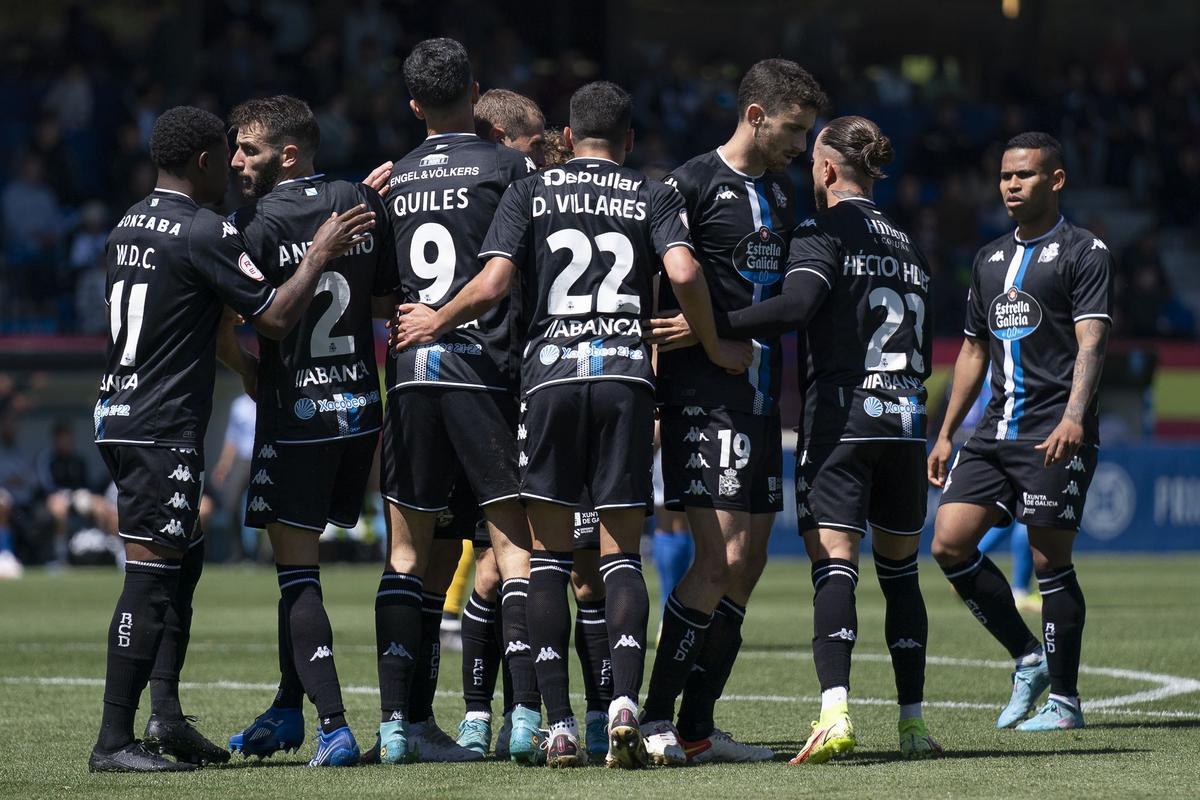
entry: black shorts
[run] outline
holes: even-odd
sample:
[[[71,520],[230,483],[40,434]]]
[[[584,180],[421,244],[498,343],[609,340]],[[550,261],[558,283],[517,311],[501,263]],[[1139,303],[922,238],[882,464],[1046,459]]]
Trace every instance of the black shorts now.
[[[798,527],[801,532],[821,528],[849,531],[865,535],[868,524],[883,532],[905,536],[920,536],[925,522],[928,495],[924,441],[871,441],[836,443],[812,446],[802,453],[795,470]]]
[[[559,384],[541,388],[527,397],[518,436],[521,447],[521,498],[546,501],[576,507],[587,489],[594,509],[645,507],[652,502],[654,394],[647,386],[623,380],[597,380]]]
[[[450,495],[448,508],[437,512],[433,539],[438,540],[463,540],[472,541],[474,547],[490,547],[490,537],[482,513],[473,493],[465,479],[461,479],[455,483]]]
[[[1044,452],[1036,449],[1034,440],[998,440],[973,436],[960,449],[953,462],[940,503],[967,503],[1000,508],[1008,519],[1038,527],[1078,529],[1088,490],[1097,464],[1098,448],[1093,445],[1083,445],[1067,464],[1044,467]]]
[[[347,530],[358,523],[379,437],[374,433],[366,435],[323,442],[283,444],[257,440],[252,457],[245,520],[246,527],[261,528],[276,522],[321,533],[328,523]]]
[[[388,414],[384,423],[382,492],[385,498],[399,505],[420,511],[439,512],[449,508],[451,491],[459,477],[465,477],[479,505],[516,498],[518,493],[516,426],[516,399],[506,393],[461,389],[414,386],[388,393]]]
[[[148,542],[177,550],[184,550],[200,534],[198,522],[204,479],[204,456],[197,449],[128,445],[100,445],[99,450],[117,489],[118,532],[122,538],[135,541]]]
[[[724,409],[708,409],[697,406],[665,406],[661,413],[662,464],[665,508],[679,512],[688,507],[714,508],[755,513],[777,513],[783,509],[782,457],[782,430],[779,415],[764,416]]]
[[[600,550],[600,529],[599,512],[594,509],[589,494],[585,491],[574,513],[573,542],[573,550]]]

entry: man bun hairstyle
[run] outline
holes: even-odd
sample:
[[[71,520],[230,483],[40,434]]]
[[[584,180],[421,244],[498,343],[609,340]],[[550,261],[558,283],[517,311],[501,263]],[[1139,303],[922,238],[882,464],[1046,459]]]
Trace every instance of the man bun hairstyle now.
[[[1007,141],[1005,151],[1016,149],[1036,149],[1042,151],[1044,161],[1051,170],[1060,169],[1063,165],[1062,145],[1056,138],[1044,132],[1036,131],[1021,132]]]
[[[490,89],[481,95],[474,108],[474,113],[480,134],[486,136],[492,127],[501,129],[510,137],[516,137],[538,133],[544,128],[545,122],[543,114],[537,103],[527,96],[505,89]]]
[[[277,150],[288,144],[294,144],[303,152],[310,155],[316,153],[320,140],[319,125],[311,109],[305,101],[289,95],[278,95],[273,97],[252,99],[242,103],[230,111],[229,126],[243,131],[254,130]]]
[[[821,141],[840,155],[846,165],[861,175],[873,179],[882,179],[887,177],[882,168],[894,159],[894,151],[889,138],[883,134],[877,124],[863,116],[844,116],[833,119],[825,125],[820,134]]]
[[[463,45],[454,39],[442,37],[424,40],[416,45],[405,60],[403,66],[403,75],[406,86],[413,99],[422,107],[437,110],[446,109],[461,101],[470,91],[473,81],[468,54]]]
[[[737,109],[740,118],[744,113],[751,104],[759,105],[770,115],[798,106],[812,109],[820,113],[828,107],[830,100],[810,73],[795,62],[784,59],[767,59],[756,63],[749,69],[739,84],[737,95]]]
[[[197,153],[212,150],[226,140],[226,130],[223,121],[211,112],[191,106],[176,106],[162,113],[155,122],[149,140],[151,159],[156,168],[181,177],[186,166]]]
[[[576,90],[570,100],[569,123],[574,140],[597,139],[616,145],[624,142],[630,129],[632,117],[632,99],[629,93],[614,83],[606,81],[594,81]]]

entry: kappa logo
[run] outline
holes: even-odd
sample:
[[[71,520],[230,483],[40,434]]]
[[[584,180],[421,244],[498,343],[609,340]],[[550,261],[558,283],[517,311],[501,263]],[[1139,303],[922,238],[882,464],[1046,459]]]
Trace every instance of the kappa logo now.
[[[532,173],[537,171],[537,167],[530,157],[525,157],[525,163],[528,173]]]
[[[1059,244],[1056,242],[1052,242],[1045,247],[1039,255],[1038,263],[1047,263],[1054,260],[1059,255]]]
[[[531,650],[531,646],[527,643],[519,640],[514,640],[507,645],[504,655],[506,656],[510,654],[522,652]]]
[[[529,462],[528,456],[524,452],[520,452],[518,460],[518,466],[523,467],[527,466]]]
[[[691,443],[694,443],[702,441],[709,441],[709,439],[703,431],[696,427],[691,427],[688,433],[683,437],[683,441]]]
[[[390,642],[388,648],[381,654],[384,656],[391,656],[403,658],[407,658],[411,660],[415,660],[403,645],[397,643],[393,641]]]
[[[562,659],[561,655],[556,652],[552,647],[544,646],[541,649],[535,659],[535,664],[545,661],[558,660]]]
[[[323,645],[317,648],[310,659],[310,663],[319,659],[328,658],[332,657],[333,655],[331,647]]]
[[[161,528],[159,532],[166,535],[173,536],[183,536],[185,532],[183,527],[179,520],[175,519],[171,519],[168,523]]]
[[[191,510],[190,504],[184,494],[180,492],[175,492],[171,498],[167,500],[164,504],[178,510]]]
[[[800,503],[797,507],[797,518],[805,518],[812,517],[811,512],[805,503]]]
[[[268,474],[266,469],[260,469],[251,481],[252,484],[259,485],[274,485]]]
[[[997,250],[989,257],[988,262],[1001,262],[1005,260],[1005,255],[1003,250]]]
[[[1077,517],[1073,507],[1071,506],[1065,506],[1062,511],[1058,514],[1058,518],[1069,521],[1075,521]]]
[[[796,487],[797,492],[803,493],[807,492],[811,489],[811,485],[807,482],[806,478],[802,475],[798,481]]]
[[[272,510],[271,506],[260,496],[256,496],[249,502],[248,506],[249,510],[257,512],[268,511]]]
[[[232,222],[226,221],[222,221],[222,240],[228,236],[236,236],[239,232],[236,226]]]
[[[620,635],[618,642],[613,647],[613,649],[624,647],[642,650],[641,644],[631,635],[627,634]]]
[[[1066,468],[1069,470],[1079,472],[1086,472],[1086,468],[1079,456],[1074,456]]]
[[[710,465],[699,452],[693,452],[690,457],[685,466],[685,468],[691,469],[704,468],[708,468]]]
[[[716,200],[727,200],[736,198],[736,194],[730,187],[724,187],[716,195]]]
[[[689,487],[685,490],[685,494],[694,496],[709,495],[709,492],[701,480],[693,479],[690,483]]]
[[[701,416],[705,414],[705,410],[701,407],[697,406],[685,406],[682,411],[682,416]]]
[[[405,719],[403,712],[396,710],[398,711],[393,711],[388,721],[401,721]]]
[[[817,222],[816,224],[815,218],[808,218],[801,222],[798,227],[802,228],[811,227],[817,227]]]
[[[839,631],[829,634],[827,638],[834,638],[852,642],[856,641],[856,633],[852,630],[843,627]]]
[[[169,474],[168,478],[174,480],[182,482],[193,482],[193,478],[189,467],[181,464],[176,466],[173,472]]]
[[[517,440],[522,441],[526,440],[527,436],[527,430],[525,424],[519,424],[517,430]]]
[[[910,638],[903,638],[890,645],[890,649],[917,649],[924,648],[922,644]]]
[[[273,459],[277,457],[277,455],[273,445],[265,444],[260,449],[257,457],[263,459]]]
[[[1067,487],[1063,490],[1062,494],[1073,496],[1080,496],[1080,492],[1076,482],[1073,480],[1068,483]]]
[[[777,183],[772,183],[772,191],[777,204],[781,208],[787,208],[788,204],[788,198],[781,188]]]
[[[1094,238],[1090,249],[1093,250],[1097,249],[1108,250],[1106,244],[1098,238]]]

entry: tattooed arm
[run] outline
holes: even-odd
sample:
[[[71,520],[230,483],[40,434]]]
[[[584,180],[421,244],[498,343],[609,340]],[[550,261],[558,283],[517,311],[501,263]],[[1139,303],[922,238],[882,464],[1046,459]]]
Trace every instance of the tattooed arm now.
[[[1049,467],[1067,460],[1074,456],[1083,440],[1083,418],[1096,392],[1102,370],[1110,324],[1105,319],[1089,318],[1078,321],[1075,325],[1078,350],[1074,366],[1073,378],[1068,402],[1061,421],[1047,439],[1035,448],[1045,451],[1045,466]]]

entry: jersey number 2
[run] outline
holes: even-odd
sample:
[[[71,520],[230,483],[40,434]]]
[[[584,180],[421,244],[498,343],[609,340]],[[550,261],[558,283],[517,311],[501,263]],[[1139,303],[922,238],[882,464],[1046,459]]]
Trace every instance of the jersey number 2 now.
[[[310,354],[312,358],[319,358],[352,355],[355,351],[355,341],[353,335],[331,336],[331,331],[345,312],[350,302],[350,287],[345,277],[338,272],[326,272],[319,279],[314,296],[327,292],[331,295],[330,305],[314,325],[310,342]]]
[[[919,351],[922,346],[925,305],[921,296],[915,293],[908,293],[902,298],[894,289],[879,287],[870,292],[869,299],[872,308],[884,307],[887,316],[871,337],[866,354],[864,368],[869,371],[889,372],[905,370],[910,364],[913,370],[921,373],[924,369],[923,354]],[[918,349],[908,354],[903,353],[883,352],[883,347],[900,327],[904,319],[906,305],[916,316],[914,332]]]
[[[587,270],[593,259],[592,243],[584,232],[577,229],[563,229],[549,235],[546,242],[553,252],[565,248],[571,252],[571,259],[567,266],[552,282],[549,293],[548,312],[554,316],[566,316],[590,313],[593,307],[593,296],[589,294],[570,294],[570,289]],[[636,294],[619,294],[620,286],[633,267],[634,251],[631,241],[622,232],[610,231],[595,236],[595,248],[613,255],[614,262],[595,294],[595,310],[599,313],[640,313],[640,297]]]

